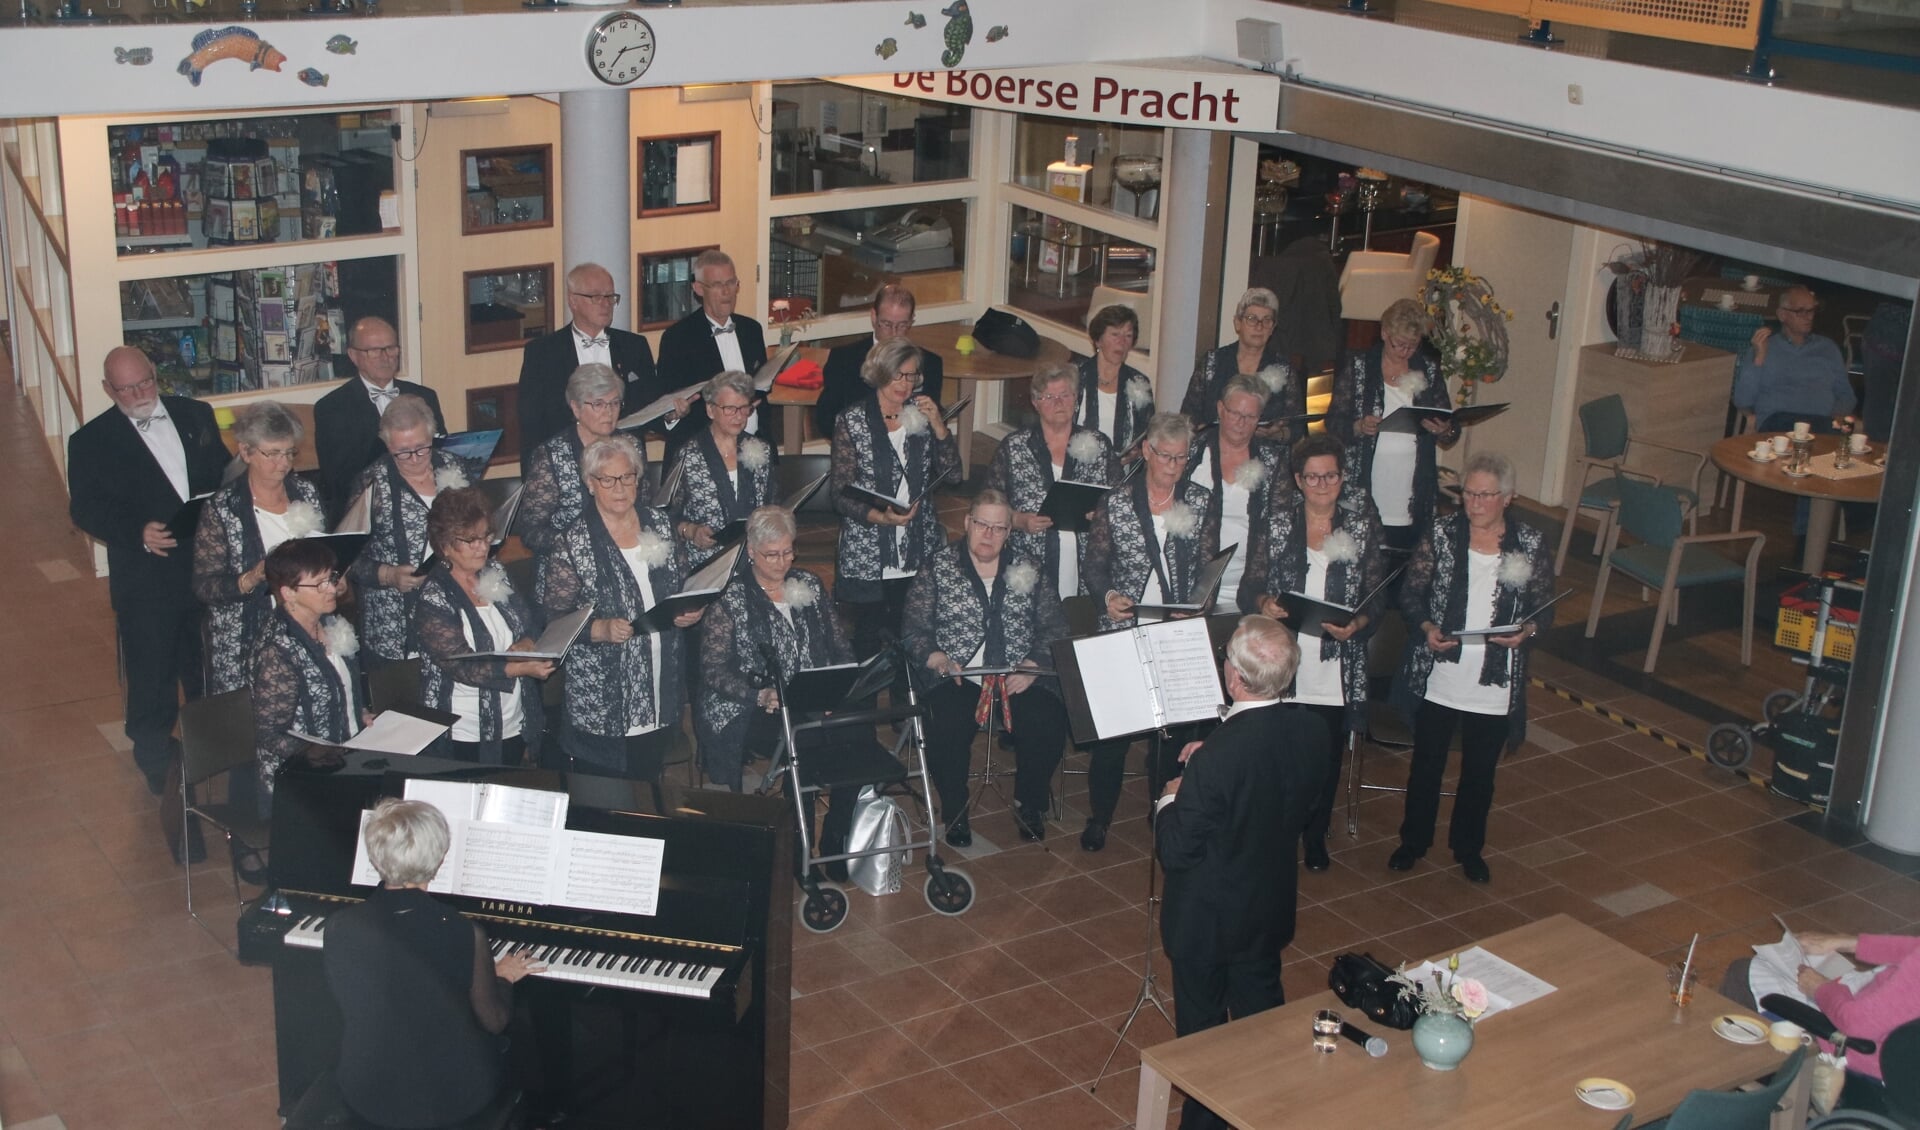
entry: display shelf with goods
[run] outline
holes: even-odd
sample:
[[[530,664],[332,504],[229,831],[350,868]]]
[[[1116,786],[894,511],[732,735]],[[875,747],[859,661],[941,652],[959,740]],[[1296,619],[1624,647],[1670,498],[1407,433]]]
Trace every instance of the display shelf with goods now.
[[[1045,203],[1042,194],[1022,189],[1021,196],[1039,206],[1016,204],[1012,207],[1007,262],[1007,304],[1017,309],[1080,334],[1096,309],[1117,303],[1133,306],[1140,315],[1141,332],[1135,348],[1143,354],[1151,350],[1153,284],[1157,261],[1157,232],[1110,218],[1095,224],[1088,208]],[[1084,350],[1084,340],[1074,344]]]
[[[771,220],[769,301],[787,300],[790,309],[824,317],[865,310],[882,286],[893,281],[909,287],[920,306],[964,301],[966,294],[965,271],[971,200],[953,199],[782,216]]]
[[[463,150],[460,155],[465,198],[462,219],[462,234],[471,235],[549,227],[553,226],[553,170],[552,145],[545,145]]]
[[[712,245],[642,253],[638,257],[636,276],[639,280],[639,327],[642,331],[666,328],[693,311],[699,304],[691,288],[693,259],[706,250],[718,250]]]
[[[553,264],[542,264],[463,273],[466,294],[465,319],[465,351],[470,354],[522,347],[528,340],[542,336],[553,329],[552,284]]]
[[[15,379],[57,463],[64,458],[64,437],[77,424],[84,401],[76,355],[68,234],[63,197],[58,123],[43,118],[0,121],[0,238],[5,240],[4,259],[11,268],[3,281],[9,292],[0,310],[11,308],[14,318],[11,335]]]
[[[636,140],[638,214],[641,218],[677,214],[716,211],[721,209],[720,162],[721,136],[718,131],[661,137],[645,137]]]
[[[1155,127],[1021,115],[1016,128],[1014,163],[1011,180],[1014,184],[1044,192],[1055,192],[1062,168],[1080,169],[1079,190],[1068,198],[1151,224],[1158,219],[1166,130]]]
[[[770,183],[771,196],[778,197],[882,186],[893,187],[969,178],[974,114],[969,108],[868,91],[824,81],[776,83],[773,88]]]

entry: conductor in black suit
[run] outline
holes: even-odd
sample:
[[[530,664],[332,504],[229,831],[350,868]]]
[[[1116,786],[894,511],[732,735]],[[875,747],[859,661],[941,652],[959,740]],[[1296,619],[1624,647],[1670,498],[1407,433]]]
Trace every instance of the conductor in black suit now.
[[[346,497],[356,477],[387,451],[377,432],[382,414],[402,394],[418,396],[432,408],[436,436],[447,431],[436,394],[422,384],[396,379],[402,364],[396,329],[381,317],[367,316],[355,322],[348,335],[347,353],[359,372],[359,379],[348,381],[319,400],[314,407],[315,443],[321,483],[331,519],[337,521],[352,501]]]
[[[916,300],[911,291],[901,284],[889,283],[880,289],[871,308],[872,334],[856,342],[835,347],[830,352],[824,368],[824,385],[814,413],[816,427],[820,435],[831,436],[840,411],[855,401],[863,399],[871,391],[861,375],[861,368],[872,348],[877,344],[908,335],[915,322]],[[921,391],[936,403],[942,403],[943,363],[939,354],[931,350],[921,350],[922,372]]]
[[[666,391],[704,382],[724,371],[743,371],[753,376],[768,359],[761,323],[735,312],[740,285],[733,261],[725,253],[713,248],[698,255],[692,264],[693,288],[701,307],[666,329],[661,339],[660,366]],[[709,422],[704,404],[696,399],[679,419],[670,424],[667,441],[670,452],[705,430]],[[742,434],[756,435],[779,448],[776,414],[761,397]]]
[[[1172,967],[1177,1034],[1184,1036],[1283,1004],[1279,954],[1295,935],[1297,844],[1310,808],[1328,773],[1325,725],[1316,715],[1278,703],[1298,667],[1299,651],[1291,632],[1268,616],[1244,616],[1229,643],[1224,682],[1233,707],[1207,740],[1186,747],[1184,775],[1169,782],[1156,806],[1156,851],[1167,876],[1161,923],[1163,943]],[[1181,1123],[1183,1130],[1226,1124],[1189,1099]]]
[[[579,366],[596,362],[610,367],[623,383],[621,415],[632,414],[668,390],[656,371],[651,347],[644,336],[610,326],[619,296],[610,273],[599,264],[585,263],[573,267],[566,276],[567,302],[571,318],[570,325],[529,342],[524,348],[518,394],[519,452],[523,458],[547,439],[576,424],[565,397],[567,380]]]
[[[104,388],[115,405],[76,431],[68,442],[70,516],[75,525],[107,547],[110,572],[110,598],[117,620],[126,672],[125,732],[151,791],[159,794],[170,754],[181,689],[194,698],[201,692],[199,605],[192,592],[192,530],[170,530],[167,525],[187,498],[216,490],[228,458],[211,408],[193,399],[159,395],[154,367],[140,350],[123,345],[108,352],[104,367]]]

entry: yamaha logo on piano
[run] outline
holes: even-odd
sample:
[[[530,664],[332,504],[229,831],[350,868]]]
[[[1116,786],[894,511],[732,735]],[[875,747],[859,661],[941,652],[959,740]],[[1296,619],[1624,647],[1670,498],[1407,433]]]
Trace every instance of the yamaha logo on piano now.
[[[493,900],[482,900],[481,908],[486,911],[531,916],[534,909],[530,904],[517,904]]]

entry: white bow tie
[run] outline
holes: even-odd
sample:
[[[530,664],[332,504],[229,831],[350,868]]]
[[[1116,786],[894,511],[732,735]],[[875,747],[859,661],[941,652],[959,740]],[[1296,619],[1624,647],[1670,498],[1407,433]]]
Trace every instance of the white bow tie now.
[[[135,426],[143,433],[149,430],[154,423],[168,419],[163,409],[156,407],[150,415],[144,418],[132,419]]]
[[[587,347],[605,347],[609,345],[609,340],[605,335],[590,337],[583,335],[577,335],[577,339],[580,344]]]

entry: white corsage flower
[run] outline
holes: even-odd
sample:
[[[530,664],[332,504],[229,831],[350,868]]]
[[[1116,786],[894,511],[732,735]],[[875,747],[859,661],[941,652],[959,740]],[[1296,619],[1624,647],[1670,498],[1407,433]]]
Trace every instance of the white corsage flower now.
[[[456,463],[435,469],[434,478],[437,490],[443,491],[465,488],[469,486],[469,480],[463,470]]]
[[[1290,371],[1285,365],[1275,364],[1263,368],[1256,374],[1272,394],[1277,394],[1286,388],[1290,381],[1291,377]]]
[[[1240,466],[1233,477],[1233,483],[1240,488],[1250,492],[1258,488],[1265,476],[1264,464],[1256,457],[1248,457]]]
[[[324,532],[324,518],[319,508],[311,503],[296,500],[290,502],[284,516],[284,521],[290,538],[303,538]]]
[[[1077,462],[1090,463],[1101,458],[1101,445],[1099,433],[1089,430],[1076,432],[1070,440],[1067,449],[1068,456]]]
[[[1424,370],[1418,369],[1410,369],[1399,379],[1398,388],[1410,399],[1417,399],[1428,387],[1428,381]]]
[[[756,474],[767,467],[770,457],[769,445],[756,437],[743,437],[738,441],[737,458],[740,464],[744,466],[751,472]]]
[[[672,547],[667,540],[649,530],[644,529],[639,533],[638,549],[641,562],[651,569],[666,564]]]
[[[1151,387],[1147,380],[1143,378],[1136,377],[1129,380],[1126,385],[1125,391],[1130,407],[1137,411],[1151,406],[1153,402],[1153,395]]]
[[[1323,539],[1322,552],[1329,562],[1350,563],[1358,559],[1358,546],[1354,538],[1344,529],[1334,529]]]
[[[322,630],[328,652],[335,657],[346,658],[356,655],[359,649],[359,640],[351,624],[344,617],[332,616],[323,621]]]
[[[923,413],[914,405],[910,403],[902,407],[899,417],[902,431],[910,437],[925,432],[929,429],[929,424]]]
[[[1199,516],[1183,502],[1175,501],[1163,515],[1168,534],[1173,537],[1187,538],[1195,535],[1199,522]]]
[[[1512,589],[1523,589],[1531,580],[1533,573],[1532,563],[1526,554],[1518,551],[1512,551],[1502,555],[1497,578],[1502,586]]]
[[[480,596],[491,605],[497,605],[509,600],[512,594],[512,588],[504,570],[497,562],[492,562],[480,572],[475,583],[475,587]]]
[[[1023,561],[1011,567],[1006,576],[1007,590],[1016,595],[1025,596],[1031,593],[1038,580],[1038,572],[1031,563]]]
[[[783,602],[795,609],[811,607],[815,602],[816,596],[814,589],[803,580],[797,577],[791,577],[782,582],[782,594]]]

